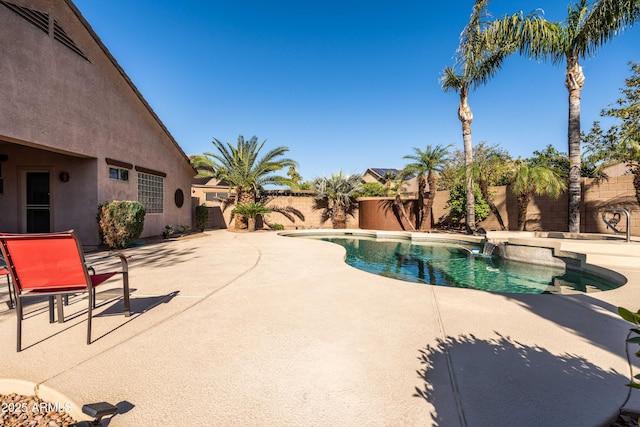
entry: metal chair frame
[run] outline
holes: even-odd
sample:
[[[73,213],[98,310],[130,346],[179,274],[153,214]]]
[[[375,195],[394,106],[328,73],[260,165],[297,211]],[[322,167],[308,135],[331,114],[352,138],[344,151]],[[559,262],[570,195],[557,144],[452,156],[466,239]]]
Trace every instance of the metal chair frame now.
[[[95,305],[95,288],[115,275],[122,274],[123,286],[124,312],[125,318],[131,315],[129,292],[128,265],[127,258],[122,254],[112,254],[120,258],[122,270],[98,274],[90,274],[85,262],[82,246],[73,230],[63,232],[48,233],[14,234],[0,233],[0,249],[6,261],[14,285],[17,320],[17,351],[21,352],[22,336],[23,299],[31,297],[54,296],[67,296],[71,294],[88,293],[88,311],[87,344],[91,344],[92,311]],[[38,274],[34,274],[32,267],[30,272],[25,258],[33,256],[33,263],[39,267]],[[64,317],[63,305],[58,297],[58,317],[61,322]],[[68,278],[59,275],[65,268],[71,272]],[[64,248],[65,252],[56,253],[55,248]],[[27,248],[38,249],[27,255]],[[71,244],[75,245],[76,252],[72,250]],[[60,242],[65,239],[74,241]]]

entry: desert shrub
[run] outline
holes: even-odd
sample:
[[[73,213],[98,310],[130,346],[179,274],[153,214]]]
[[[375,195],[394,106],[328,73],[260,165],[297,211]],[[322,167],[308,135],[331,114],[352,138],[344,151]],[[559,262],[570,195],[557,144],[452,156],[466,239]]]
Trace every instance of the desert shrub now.
[[[178,233],[183,235],[189,233],[191,229],[190,226],[186,225],[178,225],[177,227]]]
[[[196,229],[200,230],[202,232],[204,231],[207,225],[208,221],[208,211],[207,207],[203,204],[196,207],[195,211],[196,219]]]
[[[458,222],[464,219],[466,215],[466,190],[463,185],[459,184],[453,186],[450,191],[450,197],[447,203],[447,206],[450,210],[451,219]],[[478,223],[489,216],[490,210],[489,206],[477,185],[474,186],[475,210],[475,218]]]
[[[170,237],[173,234],[174,230],[173,225],[169,224],[167,224],[163,229],[162,233],[161,234],[164,239],[166,239]]]
[[[102,242],[112,249],[121,249],[127,247],[131,242],[140,237],[143,230],[146,211],[143,205],[136,201],[116,201],[107,202],[101,203],[98,208],[98,214],[97,218],[98,222],[100,238]]]
[[[273,230],[284,230],[284,225],[278,223],[274,223],[272,224],[268,224],[269,228]]]

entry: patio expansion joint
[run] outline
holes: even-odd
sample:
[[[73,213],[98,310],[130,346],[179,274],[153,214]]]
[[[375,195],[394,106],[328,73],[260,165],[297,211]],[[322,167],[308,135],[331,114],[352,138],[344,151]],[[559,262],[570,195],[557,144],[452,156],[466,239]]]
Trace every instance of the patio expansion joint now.
[[[36,388],[48,382],[89,362],[113,350],[114,348],[122,346],[135,338],[172,320],[187,311],[192,309],[207,300],[212,296],[233,284],[239,279],[255,269],[259,263],[262,257],[262,252],[256,246],[250,245],[256,251],[257,255],[255,262],[247,269],[226,283],[201,297],[195,302],[183,310],[177,312],[158,322],[119,342],[114,345],[88,357],[79,362],[74,365],[56,373],[36,384]]]
[[[450,381],[458,415],[461,427],[468,427],[462,404],[462,400],[459,393],[450,353],[447,346],[443,346]],[[431,290],[433,298],[433,303],[436,315],[438,326],[440,333],[440,337],[445,343],[447,338],[438,303],[435,290],[435,286],[428,286]]]

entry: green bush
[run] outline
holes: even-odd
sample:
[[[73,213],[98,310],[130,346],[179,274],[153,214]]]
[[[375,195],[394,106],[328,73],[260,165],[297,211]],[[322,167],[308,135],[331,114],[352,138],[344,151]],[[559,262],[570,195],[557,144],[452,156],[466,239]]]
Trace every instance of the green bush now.
[[[268,224],[269,228],[273,230],[284,230],[284,225],[278,223],[274,223],[272,224]]]
[[[196,219],[196,228],[202,232],[204,231],[208,223],[208,209],[204,204],[196,207],[195,211]]]
[[[121,249],[127,247],[131,242],[140,237],[143,230],[146,211],[143,205],[136,201],[111,201],[102,203],[99,205],[97,218],[98,222],[100,238],[102,242],[112,249]]]
[[[385,196],[385,190],[386,190],[385,186],[377,182],[366,183],[362,184],[360,191],[354,192],[353,198],[366,197],[381,197]]]
[[[447,206],[450,210],[451,219],[458,222],[462,220],[466,217],[466,189],[461,185],[460,184],[452,186],[450,193],[450,197],[447,203]],[[478,223],[489,216],[490,210],[488,203],[487,203],[477,185],[474,186],[475,210],[475,218]]]

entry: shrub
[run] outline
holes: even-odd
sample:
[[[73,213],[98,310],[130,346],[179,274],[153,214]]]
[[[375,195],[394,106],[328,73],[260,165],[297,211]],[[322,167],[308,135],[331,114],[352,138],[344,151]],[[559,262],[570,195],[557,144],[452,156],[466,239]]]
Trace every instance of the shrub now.
[[[196,207],[195,211],[196,219],[196,229],[200,230],[202,232],[204,231],[208,223],[208,211],[207,207],[203,204]]]
[[[284,225],[278,223],[274,223],[272,224],[268,224],[271,229],[274,230],[284,230]]]
[[[463,220],[466,216],[466,190],[463,185],[459,184],[453,186],[450,191],[450,197],[447,203],[447,206],[450,210],[451,219],[457,222]],[[475,218],[478,223],[489,216],[490,210],[488,203],[487,203],[477,185],[474,185],[475,211]]]
[[[170,237],[173,234],[174,230],[173,226],[171,224],[167,224],[163,229],[163,230],[161,234],[164,239],[166,239]]]
[[[178,233],[183,235],[189,233],[191,229],[190,226],[186,225],[180,225],[176,228],[178,228]]]
[[[140,237],[143,230],[146,211],[143,205],[136,201],[112,201],[101,203],[98,208],[98,214],[97,218],[99,228],[100,240],[110,248],[115,249],[121,249],[127,247],[131,242]]]

